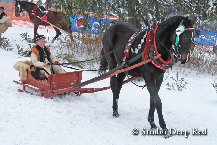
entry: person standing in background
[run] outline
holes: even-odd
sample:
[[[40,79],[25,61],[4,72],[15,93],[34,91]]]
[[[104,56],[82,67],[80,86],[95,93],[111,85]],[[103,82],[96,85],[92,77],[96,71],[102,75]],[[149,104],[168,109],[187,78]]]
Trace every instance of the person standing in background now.
[[[1,38],[2,33],[4,33],[8,28],[9,27],[13,26],[12,25],[11,22],[7,21],[8,17],[7,19],[7,16],[4,11],[4,7],[1,6],[0,9],[0,39],[2,39],[2,36]]]

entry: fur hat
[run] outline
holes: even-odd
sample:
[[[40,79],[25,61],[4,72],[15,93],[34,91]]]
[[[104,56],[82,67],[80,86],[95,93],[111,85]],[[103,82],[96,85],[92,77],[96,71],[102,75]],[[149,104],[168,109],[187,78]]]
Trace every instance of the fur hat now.
[[[37,35],[34,41],[35,42],[36,42],[41,39],[45,39],[47,38],[43,35]]]

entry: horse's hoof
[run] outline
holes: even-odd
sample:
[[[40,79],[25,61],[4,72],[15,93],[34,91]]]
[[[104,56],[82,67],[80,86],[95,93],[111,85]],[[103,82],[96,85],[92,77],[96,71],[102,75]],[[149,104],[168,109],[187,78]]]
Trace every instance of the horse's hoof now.
[[[157,129],[157,126],[155,124],[151,124],[151,129]]]
[[[106,73],[106,71],[100,70],[98,70],[98,76],[100,76]]]
[[[120,116],[118,112],[119,111],[114,111],[113,113],[113,117],[116,118],[118,118]]]
[[[172,137],[172,135],[168,133],[164,135],[165,140],[166,139]]]
[[[100,67],[97,72],[98,72],[98,76],[100,76],[106,73],[106,69],[102,68],[102,66],[100,66]]]
[[[162,136],[166,139],[170,137],[172,137],[172,133],[171,135],[168,129],[163,129],[164,135]]]

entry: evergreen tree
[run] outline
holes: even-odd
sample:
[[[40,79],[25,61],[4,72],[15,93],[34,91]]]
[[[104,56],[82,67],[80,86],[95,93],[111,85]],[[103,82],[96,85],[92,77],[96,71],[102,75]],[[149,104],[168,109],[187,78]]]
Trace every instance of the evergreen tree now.
[[[47,0],[46,4],[48,8],[62,9],[68,13],[85,13],[92,12],[98,16],[102,16],[105,14],[110,15],[108,14],[113,14],[118,15],[121,21],[128,21],[133,24],[136,25],[138,21],[148,17],[151,19],[153,17],[160,21],[161,20],[167,18],[171,13],[175,12],[175,14],[180,15],[201,16],[199,17],[207,18],[211,20],[216,20],[216,12],[215,7],[210,7],[209,2],[211,0],[187,0],[189,1],[183,0]],[[210,8],[210,12],[207,16],[207,13]]]

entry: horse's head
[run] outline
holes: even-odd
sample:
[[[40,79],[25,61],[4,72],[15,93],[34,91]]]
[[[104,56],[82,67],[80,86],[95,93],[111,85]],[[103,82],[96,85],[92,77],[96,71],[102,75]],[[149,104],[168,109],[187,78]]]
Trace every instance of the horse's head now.
[[[21,8],[20,1],[15,0],[15,15],[16,17],[20,16],[20,14],[23,10],[23,8]]]
[[[190,60],[190,50],[191,50],[193,45],[191,44],[193,43],[192,41],[194,32],[194,28],[193,26],[195,21],[188,18],[189,17],[184,18],[183,16],[183,18],[176,29],[173,33],[172,38],[172,43],[174,47],[174,51],[175,57],[180,60],[182,64],[184,64]]]
[[[35,4],[34,3],[26,2],[28,1],[23,1],[15,0],[15,15],[16,17],[20,16],[20,15],[22,12],[27,11],[29,15],[32,13],[33,8]]]

